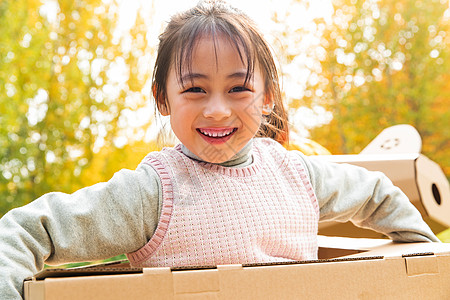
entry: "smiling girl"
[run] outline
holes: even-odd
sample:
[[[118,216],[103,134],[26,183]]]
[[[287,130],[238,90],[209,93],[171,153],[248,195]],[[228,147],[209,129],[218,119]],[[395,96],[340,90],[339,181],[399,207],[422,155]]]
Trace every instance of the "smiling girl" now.
[[[23,279],[43,269],[44,263],[52,264],[103,259],[126,253],[133,266],[186,266],[276,262],[317,259],[317,222],[326,220],[351,221],[357,225],[378,231],[397,241],[438,241],[406,196],[383,175],[353,166],[332,164],[285,149],[279,144],[287,142],[288,130],[274,61],[268,46],[249,18],[221,1],[205,1],[188,11],[173,17],[161,37],[153,78],[153,93],[159,113],[170,117],[171,128],[182,144],[150,153],[134,171],[120,170],[110,181],[82,189],[72,194],[50,193],[21,208],[10,211],[0,221],[0,293],[3,299],[21,299]]]

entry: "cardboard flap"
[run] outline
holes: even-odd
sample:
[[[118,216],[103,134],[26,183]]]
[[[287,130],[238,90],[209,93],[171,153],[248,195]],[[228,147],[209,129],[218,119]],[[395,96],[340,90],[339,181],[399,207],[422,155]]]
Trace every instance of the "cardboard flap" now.
[[[172,273],[173,279],[173,287],[175,295],[184,294],[196,294],[216,292],[220,290],[219,278],[218,269],[209,269],[200,271],[175,272]]]
[[[406,269],[408,276],[414,276],[434,274],[439,274],[439,267],[437,258],[435,255],[425,256],[419,256],[405,257]]]

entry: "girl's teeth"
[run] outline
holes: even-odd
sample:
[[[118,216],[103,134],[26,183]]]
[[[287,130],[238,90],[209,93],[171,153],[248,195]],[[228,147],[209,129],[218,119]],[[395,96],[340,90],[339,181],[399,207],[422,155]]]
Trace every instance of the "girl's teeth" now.
[[[200,130],[201,133],[207,136],[214,137],[223,137],[228,135],[232,133],[235,130],[231,130],[224,132],[208,132]]]

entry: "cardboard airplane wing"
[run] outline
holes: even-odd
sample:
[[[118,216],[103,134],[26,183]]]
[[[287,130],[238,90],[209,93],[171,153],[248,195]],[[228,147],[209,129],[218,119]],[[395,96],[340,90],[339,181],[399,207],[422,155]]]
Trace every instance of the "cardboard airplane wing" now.
[[[415,128],[409,125],[397,125],[383,130],[360,154],[350,155],[331,155],[317,156],[323,159],[334,162],[341,163],[347,163],[360,166],[372,171],[380,171],[387,175],[393,182],[397,186],[405,193],[420,212],[426,221],[442,227],[441,229],[450,227],[450,189],[448,180],[439,165],[420,153],[422,142],[419,134]],[[319,228],[326,228],[337,224],[328,222],[321,225]],[[346,230],[350,232],[346,235],[353,236],[351,230]],[[361,237],[361,232],[356,236]]]

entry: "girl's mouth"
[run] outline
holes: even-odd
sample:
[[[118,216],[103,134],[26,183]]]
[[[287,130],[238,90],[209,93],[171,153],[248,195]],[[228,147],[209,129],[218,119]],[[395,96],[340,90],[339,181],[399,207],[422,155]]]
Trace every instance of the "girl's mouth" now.
[[[227,127],[225,128],[198,128],[196,129],[200,136],[209,143],[212,144],[220,144],[224,143],[230,139],[234,134],[237,130],[237,128],[233,128]]]

